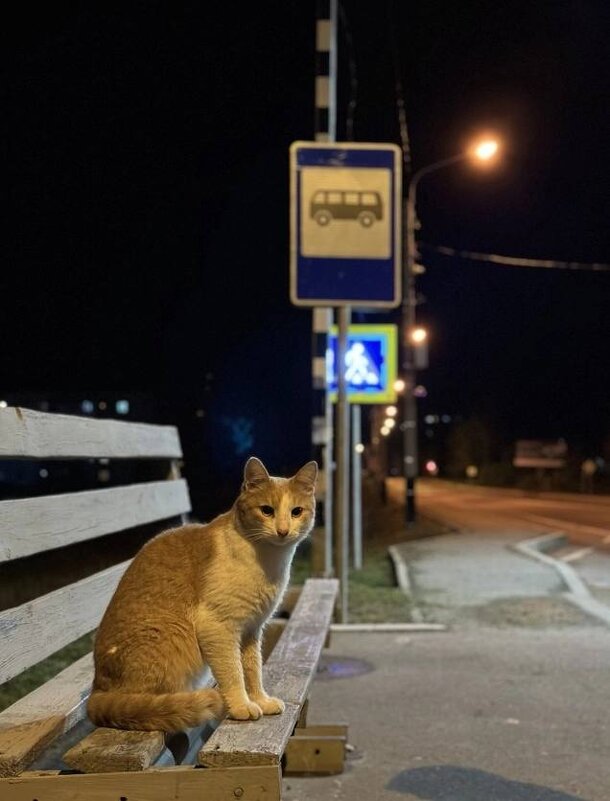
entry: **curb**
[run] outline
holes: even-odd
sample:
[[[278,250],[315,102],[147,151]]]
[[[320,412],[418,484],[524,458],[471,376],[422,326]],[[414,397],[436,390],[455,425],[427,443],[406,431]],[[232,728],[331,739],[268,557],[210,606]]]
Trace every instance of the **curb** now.
[[[587,586],[573,568],[567,563],[551,556],[545,552],[568,543],[569,539],[565,533],[559,531],[531,539],[524,540],[510,547],[529,558],[533,558],[554,568],[569,591],[562,593],[564,598],[591,616],[610,626],[610,608],[593,597]]]
[[[412,602],[412,609],[411,613],[415,624],[419,624],[423,623],[423,614],[416,604],[407,564],[402,557],[397,546],[393,545],[388,547],[388,552],[392,561],[398,585],[402,592],[410,597]]]
[[[377,633],[400,632],[431,632],[446,631],[448,627],[443,624],[416,622],[412,623],[377,623],[331,624],[331,631],[336,632],[373,632]]]

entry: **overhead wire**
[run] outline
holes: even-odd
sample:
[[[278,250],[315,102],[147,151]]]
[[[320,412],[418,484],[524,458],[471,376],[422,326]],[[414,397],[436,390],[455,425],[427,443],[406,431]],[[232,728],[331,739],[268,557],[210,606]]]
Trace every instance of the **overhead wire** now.
[[[466,260],[489,262],[506,266],[581,271],[610,272],[610,264],[600,263],[588,263],[582,262],[524,258],[460,250],[446,246],[420,242],[418,246],[449,257],[454,257]]]

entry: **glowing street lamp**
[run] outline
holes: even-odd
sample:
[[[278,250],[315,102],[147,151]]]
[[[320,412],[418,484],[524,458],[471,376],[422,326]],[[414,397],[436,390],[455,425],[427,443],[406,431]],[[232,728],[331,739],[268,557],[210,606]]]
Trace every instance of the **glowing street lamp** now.
[[[411,341],[415,344],[420,344],[427,340],[427,330],[421,327],[416,327],[411,331],[410,336]]]
[[[406,524],[415,523],[415,480],[418,474],[417,411],[417,402],[414,390],[416,382],[418,343],[413,337],[416,331],[416,271],[415,263],[416,245],[415,240],[417,187],[422,177],[430,173],[463,161],[469,160],[480,165],[492,162],[500,149],[499,140],[489,137],[484,137],[475,142],[473,146],[458,154],[423,167],[414,173],[409,181],[406,205],[405,246],[405,271],[403,285],[402,320],[404,329],[409,335],[403,346],[403,367],[405,378],[404,386],[409,388],[403,395],[403,471],[406,487]],[[425,348],[426,335],[418,344]]]
[[[475,157],[481,161],[487,161],[494,157],[497,153],[499,148],[499,144],[497,140],[493,139],[487,139],[481,141],[475,145],[472,152]]]

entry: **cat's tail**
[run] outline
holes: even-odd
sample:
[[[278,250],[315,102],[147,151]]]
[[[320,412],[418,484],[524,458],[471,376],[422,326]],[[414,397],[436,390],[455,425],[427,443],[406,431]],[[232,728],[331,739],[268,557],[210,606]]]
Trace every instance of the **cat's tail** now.
[[[131,693],[112,690],[106,691],[94,690],[89,698],[87,710],[90,719],[95,725],[122,729],[171,732],[179,731],[199,725],[211,719],[223,717],[224,705],[220,694],[216,689],[208,688],[194,691],[162,694],[142,693]]]

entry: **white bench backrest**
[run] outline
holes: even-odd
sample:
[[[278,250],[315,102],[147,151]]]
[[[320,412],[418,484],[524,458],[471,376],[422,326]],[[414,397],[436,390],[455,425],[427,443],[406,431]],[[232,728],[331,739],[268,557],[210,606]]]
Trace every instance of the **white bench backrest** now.
[[[188,488],[184,480],[178,478],[168,481],[152,481],[124,486],[57,495],[0,501],[0,563],[14,560],[158,521],[176,517],[191,510]],[[10,407],[0,409],[0,459],[178,459],[183,455],[176,427],[151,425],[36,412],[31,410]],[[125,561],[20,605],[0,612],[0,683],[8,680],[96,627],[117,584],[129,561]]]

